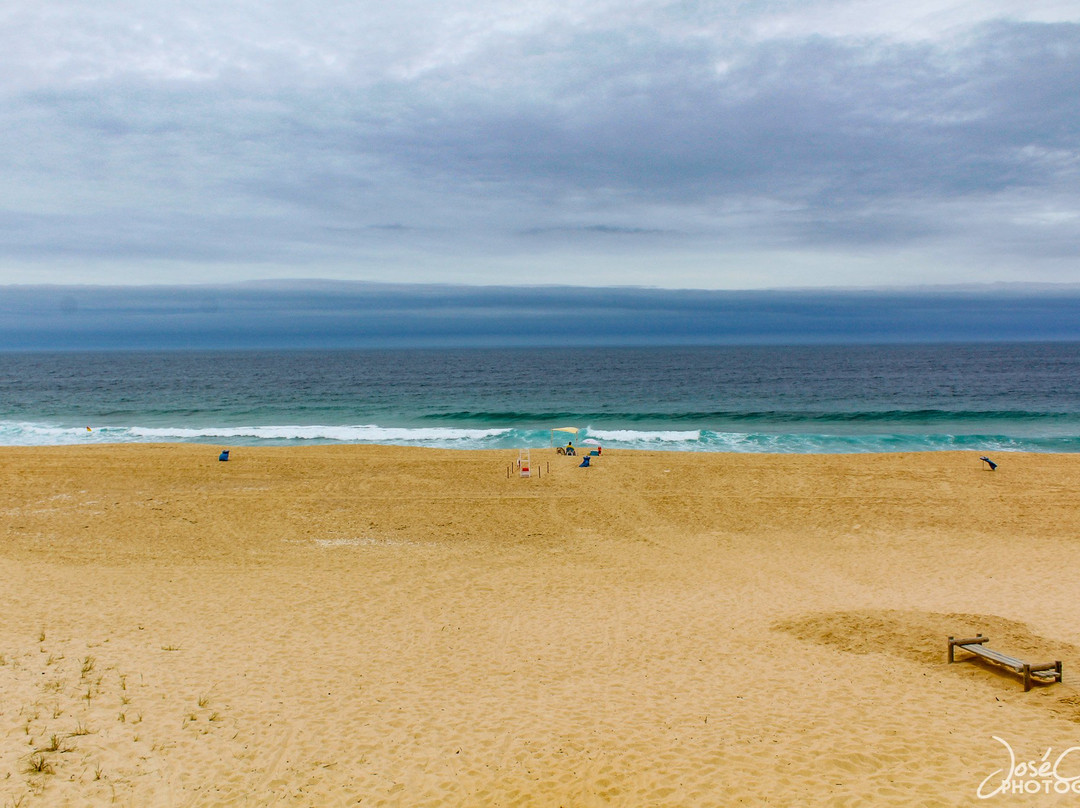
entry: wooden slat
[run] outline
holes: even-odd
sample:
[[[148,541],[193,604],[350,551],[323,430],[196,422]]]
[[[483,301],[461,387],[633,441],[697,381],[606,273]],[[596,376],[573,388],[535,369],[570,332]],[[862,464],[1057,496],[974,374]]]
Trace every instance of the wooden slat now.
[[[962,649],[1007,666],[1017,670],[1023,670],[1024,663],[1020,660],[1006,655],[995,650],[986,648],[981,645],[962,645]]]
[[[1031,675],[1036,678],[1054,680],[1058,680],[1058,673],[1052,666],[1051,668],[1039,670],[1031,669]]]
[[[973,638],[968,638],[956,639],[952,637],[949,638],[949,643],[954,646],[958,645],[962,646],[972,644],[985,643],[989,641],[989,637],[985,637],[980,634]]]
[[[975,638],[962,640],[949,637],[949,662],[953,662],[953,651],[956,646],[972,654],[1005,666],[1023,675],[1025,692],[1030,689],[1032,679],[1062,682],[1061,666],[1060,662],[1046,663],[1031,665],[1025,663],[1021,660],[990,648],[986,648],[983,644],[989,639],[979,635]]]

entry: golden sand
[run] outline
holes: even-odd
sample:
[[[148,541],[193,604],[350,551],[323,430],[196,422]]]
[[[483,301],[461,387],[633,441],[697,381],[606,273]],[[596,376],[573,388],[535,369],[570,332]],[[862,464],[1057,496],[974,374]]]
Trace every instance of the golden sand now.
[[[1080,575],[1080,455],[999,454],[996,473],[969,453],[833,456],[607,452],[588,470],[550,450],[533,451],[532,478],[512,474],[517,451],[461,452],[384,447],[234,448],[227,464],[207,445],[0,449],[0,595],[0,805],[502,806],[977,805],[980,782],[1009,763],[1006,742],[1020,759],[1055,758],[1080,742]],[[975,662],[946,663],[946,637],[987,633],[994,648],[1035,661],[1062,659],[1065,681],[1024,691],[1019,676]],[[998,796],[998,804],[1080,804],[1080,794],[1052,794]],[[1058,776],[1080,776],[1079,750],[1062,758]]]

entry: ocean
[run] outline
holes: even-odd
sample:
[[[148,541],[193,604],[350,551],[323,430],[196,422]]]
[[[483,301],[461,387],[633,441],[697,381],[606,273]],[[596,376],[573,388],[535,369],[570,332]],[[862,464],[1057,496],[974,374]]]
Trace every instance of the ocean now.
[[[552,445],[552,427],[579,427],[578,440],[595,440],[607,448],[689,451],[816,453],[942,450],[1080,452],[1080,343],[984,344],[858,346],[388,350],[0,353],[0,445],[47,445],[130,442],[196,442],[224,446],[372,443],[471,449],[542,447]]]

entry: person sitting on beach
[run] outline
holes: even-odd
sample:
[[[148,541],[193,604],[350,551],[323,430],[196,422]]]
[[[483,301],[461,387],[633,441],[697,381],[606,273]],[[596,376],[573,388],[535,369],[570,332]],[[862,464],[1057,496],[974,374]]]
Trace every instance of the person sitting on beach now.
[[[571,442],[568,442],[567,446],[565,450],[565,454],[571,456],[575,455],[576,453],[571,440]]]

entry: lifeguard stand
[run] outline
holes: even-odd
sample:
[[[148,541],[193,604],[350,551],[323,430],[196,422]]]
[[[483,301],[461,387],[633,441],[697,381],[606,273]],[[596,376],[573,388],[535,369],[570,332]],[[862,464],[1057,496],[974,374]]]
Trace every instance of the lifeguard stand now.
[[[531,477],[530,449],[521,449],[519,451],[518,466],[520,477]]]

